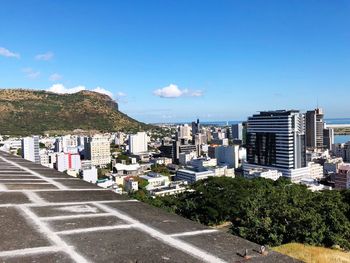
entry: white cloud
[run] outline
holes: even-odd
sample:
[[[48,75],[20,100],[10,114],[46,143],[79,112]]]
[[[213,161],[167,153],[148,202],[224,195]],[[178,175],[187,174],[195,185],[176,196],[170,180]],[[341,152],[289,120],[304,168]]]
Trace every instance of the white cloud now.
[[[23,68],[22,71],[23,72],[25,73],[27,77],[31,79],[35,79],[39,77],[40,75],[40,71],[37,71],[31,68]]]
[[[46,91],[52,92],[60,94],[71,94],[76,93],[80,91],[87,90],[87,89],[85,86],[81,85],[74,87],[70,88],[66,88],[63,84],[57,83],[58,84],[54,84],[48,89]],[[109,91],[100,87],[95,87],[97,88],[90,90],[92,91],[103,94],[107,95],[112,98],[113,98],[113,96],[112,92]]]
[[[190,91],[190,96],[197,97],[203,96],[203,91],[201,90],[196,90],[191,92]]]
[[[117,97],[125,97],[128,95],[126,93],[122,92],[118,92],[117,95]]]
[[[127,97],[126,99],[127,95],[127,94],[123,92],[117,92],[116,97],[116,101],[120,103],[127,103],[128,101]]]
[[[112,92],[109,91],[100,87],[96,87],[96,88],[92,90],[92,91],[107,95],[112,98],[113,98],[113,96]]]
[[[55,84],[51,86],[47,91],[56,93],[60,94],[64,94],[66,93],[71,94],[76,93],[83,90],[85,90],[87,89],[83,86],[78,86],[71,88],[67,88],[62,84]]]
[[[153,94],[162,98],[176,98],[184,96],[197,97],[199,97],[203,95],[203,92],[200,90],[193,91],[186,89],[180,89],[177,85],[173,84],[170,84],[170,85],[160,89],[153,91]]]
[[[49,80],[55,82],[53,81],[57,81],[61,79],[62,79],[62,75],[61,75],[57,73],[54,73],[49,76]]]
[[[17,53],[12,52],[9,50],[3,47],[0,47],[0,56],[9,57],[20,58],[20,55]]]
[[[47,52],[45,53],[36,55],[35,58],[37,60],[48,61],[52,59],[54,55],[52,52]]]

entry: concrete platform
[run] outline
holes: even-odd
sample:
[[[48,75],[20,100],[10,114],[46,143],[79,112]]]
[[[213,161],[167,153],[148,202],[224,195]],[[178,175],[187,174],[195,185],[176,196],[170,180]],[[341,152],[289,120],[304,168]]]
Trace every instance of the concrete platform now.
[[[0,262],[184,262],[299,262],[288,257],[272,251],[265,256],[259,253],[259,245],[229,234],[215,230],[162,210],[117,194],[109,190],[101,189],[96,186],[8,154],[0,152]],[[248,250],[249,261],[242,256]]]

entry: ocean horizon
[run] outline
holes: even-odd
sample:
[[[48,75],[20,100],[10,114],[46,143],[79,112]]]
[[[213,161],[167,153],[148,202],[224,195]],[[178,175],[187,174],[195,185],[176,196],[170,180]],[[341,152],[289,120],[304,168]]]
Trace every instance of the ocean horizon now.
[[[212,121],[200,121],[201,124],[206,125],[228,126],[231,125],[241,123],[245,121],[239,120],[220,121],[216,121],[214,120]],[[328,118],[324,121],[328,124],[350,124],[350,118]],[[191,122],[192,121],[188,122],[172,122],[154,123],[155,124],[170,124],[177,125],[186,124],[190,124]]]

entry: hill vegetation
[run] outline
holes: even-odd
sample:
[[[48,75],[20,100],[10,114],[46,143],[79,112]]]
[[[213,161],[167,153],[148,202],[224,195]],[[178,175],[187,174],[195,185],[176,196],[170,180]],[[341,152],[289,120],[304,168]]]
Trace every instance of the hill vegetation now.
[[[0,134],[19,135],[24,135],[50,133],[59,133],[70,132],[79,129],[86,131],[101,131],[136,130],[147,126],[131,118],[118,110],[118,104],[108,96],[99,93],[88,91],[83,91],[72,94],[58,94],[44,91],[15,89],[0,89]]]
[[[133,194],[135,198],[201,223],[213,226],[228,222],[231,226],[229,231],[233,234],[263,245],[276,246],[294,242],[327,247],[338,246],[344,249],[350,250],[350,191],[333,191],[312,192],[302,185],[292,184],[287,180],[282,178],[276,181],[261,179],[248,180],[243,178],[215,177],[195,183],[192,187],[194,191],[180,194],[176,196],[170,196],[151,198],[142,190]]]

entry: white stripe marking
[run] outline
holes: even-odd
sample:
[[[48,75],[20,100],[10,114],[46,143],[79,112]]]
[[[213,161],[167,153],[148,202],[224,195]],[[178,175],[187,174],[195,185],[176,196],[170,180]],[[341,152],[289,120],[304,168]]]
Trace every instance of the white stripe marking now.
[[[25,178],[13,179],[15,178],[7,179],[1,179],[0,177],[0,182],[3,181],[46,181],[44,180],[39,178],[31,179]]]
[[[111,191],[110,189],[98,188],[82,188],[80,189],[34,189],[30,191],[35,192],[65,192],[70,191],[68,192],[91,191]],[[18,190],[19,189],[15,190],[6,190],[6,192],[20,192],[23,190]],[[8,182],[8,184],[13,184],[10,182]],[[38,184],[34,182],[32,182],[35,184]],[[48,184],[52,184],[50,183],[48,182]],[[28,180],[30,180],[29,178]]]
[[[47,203],[47,202],[38,195],[35,193],[31,191],[27,191],[23,190],[21,191],[27,196],[30,201],[36,204],[43,205]]]
[[[3,184],[0,184],[0,191],[7,191],[7,187]]]
[[[38,173],[33,171],[28,168],[22,166],[16,163],[17,162],[10,161],[3,157],[0,157],[0,159],[1,159],[6,162],[11,164],[24,170],[46,181],[56,186],[57,188],[62,189],[68,189],[67,187],[49,178],[43,176]]]
[[[173,234],[169,235],[172,237],[176,237],[189,236],[193,236],[198,235],[211,233],[215,232],[219,232],[215,229],[205,229],[207,230],[203,230],[195,231],[185,232]]]
[[[128,229],[133,227],[135,225],[129,224],[121,224],[123,225],[108,226],[98,227],[86,228],[82,228],[70,230],[68,230],[56,232],[55,233],[59,235],[68,235],[85,233],[94,232],[111,230],[120,229]]]
[[[65,220],[73,219],[90,218],[101,217],[112,216],[112,214],[108,213],[99,213],[97,214],[82,214],[74,215],[60,216],[44,217],[40,217],[41,220],[48,221]]]
[[[96,203],[95,205],[106,212],[112,213],[119,218],[134,225],[134,227],[167,244],[175,248],[195,257],[205,262],[216,263],[221,263],[226,262],[218,257],[207,252],[186,242],[177,239],[163,233],[147,225],[143,224],[129,216],[122,213],[117,210],[117,209],[109,207],[103,204]]]
[[[56,245],[60,247],[63,247],[64,251],[76,262],[82,263],[89,262],[85,258],[75,251],[75,249],[70,246],[64,241],[56,234],[52,231],[48,225],[40,220],[30,209],[24,206],[21,206],[20,208],[26,216],[26,218],[30,219],[33,223],[39,227],[39,231],[42,233]]]
[[[92,201],[72,202],[61,202],[63,203],[56,202],[50,203],[48,202],[44,204],[27,203],[25,204],[15,204],[11,203],[5,204],[0,204],[0,208],[3,207],[7,207],[11,206],[16,207],[23,207],[21,206],[28,207],[42,207],[61,206],[73,205],[88,204],[94,204],[99,203],[103,204],[114,203],[135,202],[139,202],[140,201],[129,199],[131,200],[116,200],[96,201]],[[33,192],[37,192],[35,191],[30,191]]]
[[[6,170],[0,170],[0,174],[8,173],[11,174],[22,174],[20,173],[26,174],[26,171],[22,170],[24,171],[22,171],[17,168],[16,169]]]
[[[50,183],[46,182],[9,182],[5,184],[9,185],[51,185]],[[16,190],[19,191],[23,191],[21,190]],[[50,189],[45,189],[48,190]]]
[[[47,247],[42,247],[30,248],[14,250],[6,251],[1,251],[0,253],[0,257],[7,257],[7,258],[23,256],[35,254],[42,254],[54,252],[58,252],[63,250],[63,247],[55,246],[45,246]]]

